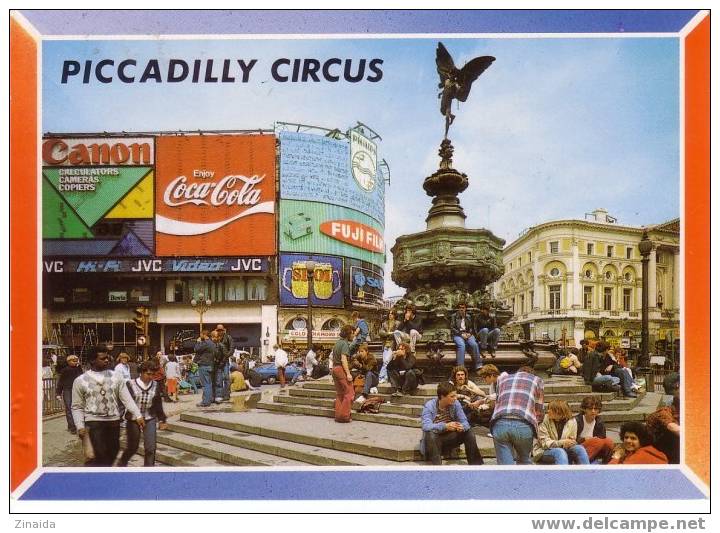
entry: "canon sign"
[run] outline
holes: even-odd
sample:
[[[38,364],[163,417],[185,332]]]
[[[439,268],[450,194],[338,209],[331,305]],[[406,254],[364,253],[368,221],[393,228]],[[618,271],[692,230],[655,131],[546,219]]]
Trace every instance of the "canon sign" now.
[[[124,138],[120,139],[106,138],[51,138],[43,141],[42,152],[44,165],[54,166],[110,165],[114,166],[125,165],[149,165],[154,163],[153,140],[148,138]]]

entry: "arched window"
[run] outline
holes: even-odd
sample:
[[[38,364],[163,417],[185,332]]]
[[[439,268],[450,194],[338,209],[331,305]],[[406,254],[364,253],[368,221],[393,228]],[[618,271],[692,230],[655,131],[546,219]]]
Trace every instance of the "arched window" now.
[[[339,319],[336,318],[332,318],[328,320],[322,325],[322,330],[339,330],[342,328],[343,324]]]
[[[297,316],[290,320],[286,325],[286,330],[302,330],[306,329],[307,323],[305,317]]]
[[[606,330],[604,334],[604,337],[615,337],[615,332],[612,330]]]

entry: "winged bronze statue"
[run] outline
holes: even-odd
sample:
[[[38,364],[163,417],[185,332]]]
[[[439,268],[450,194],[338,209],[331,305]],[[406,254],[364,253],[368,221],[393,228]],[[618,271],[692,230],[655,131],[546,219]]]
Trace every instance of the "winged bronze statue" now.
[[[451,107],[453,99],[463,102],[467,101],[472,84],[492,63],[496,58],[492,56],[480,56],[469,61],[460,69],[456,68],[452,58],[443,44],[439,42],[437,47],[436,60],[437,69],[440,79],[439,87],[441,91],[438,96],[441,100],[440,110],[445,118],[445,138],[447,138],[449,127],[455,117],[451,112]]]

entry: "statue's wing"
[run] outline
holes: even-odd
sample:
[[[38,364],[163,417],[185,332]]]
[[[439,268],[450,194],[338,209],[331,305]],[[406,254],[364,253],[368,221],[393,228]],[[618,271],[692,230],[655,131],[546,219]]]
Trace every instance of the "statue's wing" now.
[[[437,69],[440,79],[441,84],[452,74],[457,71],[452,58],[447,50],[441,42],[439,42],[436,53],[436,61]]]
[[[469,94],[472,83],[490,66],[495,59],[493,56],[481,56],[473,59],[463,66],[458,75],[460,87],[455,97],[460,101],[465,102]]]

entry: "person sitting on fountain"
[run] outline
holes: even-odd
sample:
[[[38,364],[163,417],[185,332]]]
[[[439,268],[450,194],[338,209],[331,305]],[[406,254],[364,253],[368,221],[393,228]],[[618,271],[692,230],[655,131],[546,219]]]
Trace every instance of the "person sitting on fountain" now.
[[[394,333],[395,340],[397,345],[409,342],[409,347],[410,351],[414,356],[415,352],[416,342],[422,338],[422,319],[416,315],[416,307],[412,304],[408,304],[405,309],[404,317],[400,322],[397,329]]]
[[[473,362],[473,370],[478,371],[482,366],[482,361],[480,357],[480,351],[475,337],[472,332],[473,328],[473,317],[467,311],[467,304],[462,300],[458,306],[458,311],[450,317],[450,323],[451,334],[456,346],[456,350],[457,366],[464,368],[466,348],[469,348]]]
[[[411,353],[410,346],[406,343],[401,343],[396,351],[392,352],[392,359],[388,365],[387,369],[390,383],[396,389],[391,396],[400,397],[404,394],[411,394],[417,387],[419,374],[415,366],[416,361],[415,356]]]
[[[490,310],[487,303],[480,308],[480,312],[475,321],[475,330],[480,346],[481,355],[484,357],[483,351],[487,350],[492,358],[494,358],[500,336],[501,331],[497,326],[495,317],[490,315]]]
[[[388,382],[387,366],[392,359],[392,354],[394,346],[394,333],[398,328],[398,322],[396,318],[396,311],[394,308],[389,310],[385,319],[382,323],[378,334],[383,341],[383,363],[379,375],[379,383],[383,384]]]
[[[485,425],[488,423],[493,411],[494,403],[490,400],[486,399],[486,393],[477,384],[472,381],[468,380],[467,371],[464,366],[455,366],[452,371],[449,382],[453,384],[457,393],[457,398],[460,403],[467,418],[471,425]]]

